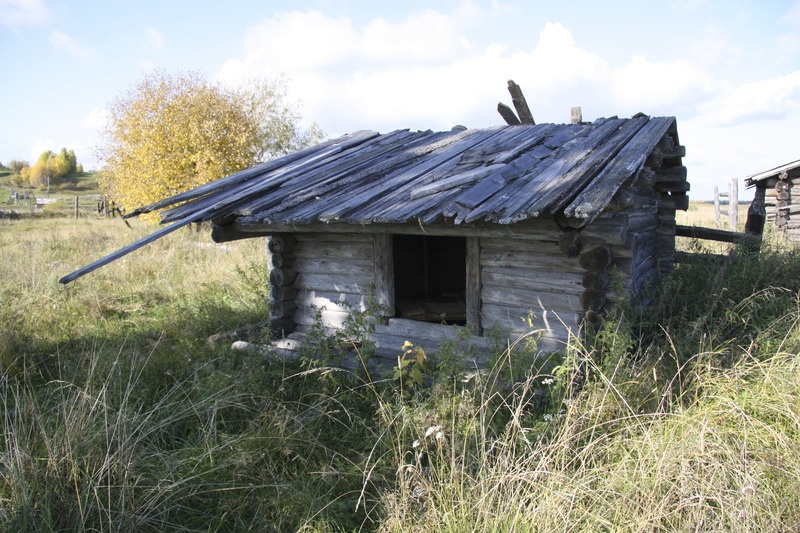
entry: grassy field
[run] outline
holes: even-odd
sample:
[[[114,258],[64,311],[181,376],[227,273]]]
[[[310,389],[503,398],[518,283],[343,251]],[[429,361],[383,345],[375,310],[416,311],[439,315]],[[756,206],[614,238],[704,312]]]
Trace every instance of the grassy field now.
[[[0,220],[0,401],[4,420],[0,451],[0,526],[7,531],[796,531],[800,529],[800,368],[795,355],[800,347],[800,257],[795,249],[772,239],[756,257],[733,252],[737,259],[725,265],[683,265],[664,283],[647,309],[621,308],[596,338],[576,341],[552,376],[528,372],[519,363],[533,337],[521,339],[517,355],[495,354],[495,366],[484,375],[469,376],[455,365],[426,368],[427,385],[419,388],[381,375],[336,370],[309,359],[290,363],[257,353],[232,351],[229,343],[209,343],[208,336],[265,321],[268,298],[262,240],[213,245],[206,232],[178,231],[70,285],[60,286],[57,278],[154,230],[150,226],[88,216]],[[685,223],[708,215],[707,206],[693,206]],[[323,362],[336,356],[324,345]]]

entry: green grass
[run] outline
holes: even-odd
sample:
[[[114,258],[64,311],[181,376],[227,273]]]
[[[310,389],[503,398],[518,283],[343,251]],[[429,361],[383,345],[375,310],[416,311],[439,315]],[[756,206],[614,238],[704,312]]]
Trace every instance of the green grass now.
[[[800,369],[797,364],[800,280],[800,258],[796,249],[774,239],[757,257],[740,252],[729,265],[682,265],[652,297],[651,307],[619,309],[595,338],[573,343],[562,363],[549,374],[519,371],[530,338],[520,340],[514,355],[496,354],[494,367],[477,376],[438,371],[433,358],[423,387],[377,375],[330,369],[310,361],[288,363],[258,352],[236,352],[224,343],[208,343],[208,336],[266,320],[264,243],[255,239],[214,246],[206,232],[178,231],[65,287],[57,278],[152,231],[154,227],[86,217],[78,221],[64,217],[0,221],[0,400],[4,420],[0,450],[0,527],[5,530],[128,531],[787,531],[800,529]]]

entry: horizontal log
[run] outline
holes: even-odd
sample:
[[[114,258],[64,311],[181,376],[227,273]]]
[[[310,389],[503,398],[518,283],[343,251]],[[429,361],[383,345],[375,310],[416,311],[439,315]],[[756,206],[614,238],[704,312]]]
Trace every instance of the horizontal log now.
[[[568,231],[562,233],[559,237],[559,247],[563,255],[567,258],[573,258],[578,256],[582,250],[584,245],[584,241],[579,231]]]
[[[691,187],[689,182],[684,181],[682,182],[664,182],[656,183],[655,190],[661,192],[686,192],[690,191]]]
[[[270,236],[267,246],[270,253],[276,254],[291,253],[295,244],[295,240],[291,234],[274,234]],[[243,229],[236,225],[232,230],[239,231]]]
[[[609,273],[605,271],[599,272],[586,272],[583,276],[581,284],[584,288],[595,291],[603,291],[610,285],[611,277]]]
[[[634,185],[639,186],[648,187],[652,187],[655,183],[656,179],[656,175],[654,170],[648,166],[644,166],[640,171],[635,177]]]
[[[694,226],[676,225],[676,235],[678,236],[699,239],[712,240],[721,242],[736,243],[753,237],[744,233]]]
[[[453,225],[435,224],[422,226],[416,222],[405,224],[352,224],[343,222],[315,223],[300,225],[283,225],[254,222],[242,223],[235,223],[234,227],[239,231],[251,233],[255,236],[289,232],[302,239],[304,233],[319,234],[322,230],[327,235],[343,234],[360,235],[379,233],[417,235],[468,236],[509,239],[555,240],[560,229],[552,217],[542,217],[507,225],[480,223]]]
[[[607,245],[597,245],[582,252],[579,257],[579,264],[584,270],[595,271],[600,271],[604,270],[610,266],[614,258],[613,250]]]
[[[296,304],[292,301],[279,301],[271,300],[269,306],[269,311],[270,319],[272,320],[292,317],[297,309]]]
[[[236,230],[233,226],[225,225],[212,224],[211,237],[214,243],[221,243],[230,242],[243,239],[252,238],[253,236],[249,233]]]
[[[284,301],[293,300],[297,293],[297,288],[294,286],[270,286],[270,299],[277,301]]]
[[[564,339],[568,338],[571,331],[574,335],[578,331],[579,319],[582,313],[570,310],[540,310],[534,313],[533,330],[542,330],[553,336]],[[524,333],[532,330],[527,323],[528,311],[515,308],[511,308],[500,305],[483,305],[482,312],[484,329],[490,329],[494,327],[499,327],[503,330],[515,333]]]
[[[284,254],[280,253],[268,253],[269,261],[272,268],[281,268],[290,266],[286,260]]]
[[[521,289],[510,290],[506,287],[483,285],[481,295],[483,304],[498,304],[518,308],[523,316],[528,309],[536,312],[553,309],[566,309],[576,312],[582,311],[579,296],[556,292],[542,291],[536,291]]]
[[[686,211],[689,207],[689,199],[688,195],[678,193],[670,195],[663,194],[657,203],[659,209],[680,210]]]
[[[581,290],[581,276],[577,273],[566,273],[551,271],[525,271],[515,268],[487,268],[482,271],[482,283],[486,284],[509,287],[513,289],[542,290],[579,294]]]
[[[339,242],[313,241],[301,241],[296,247],[294,251],[294,255],[298,260],[307,259],[317,260],[318,259],[324,259],[340,261],[359,260],[365,260],[372,261],[373,257],[373,244],[371,241],[367,242],[349,242],[345,241]]]
[[[354,259],[341,261],[334,259],[297,258],[294,263],[294,269],[300,272],[318,274],[328,273],[329,274],[354,274],[372,278],[374,275],[374,266],[372,260],[363,259],[359,260]]]
[[[345,293],[367,295],[369,294],[373,280],[371,276],[360,275],[357,273],[349,272],[338,274],[329,272],[321,273],[315,273],[300,271],[293,285],[299,289],[336,291]]]
[[[272,268],[269,273],[270,287],[287,286],[292,284],[297,276],[297,272],[293,269],[289,268]]]
[[[580,297],[580,301],[583,309],[597,312],[605,309],[608,303],[608,299],[603,291],[585,290]]]
[[[688,173],[686,166],[662,167],[655,169],[655,180],[656,184],[673,183],[677,183],[686,182]]]
[[[349,312],[338,309],[319,309],[310,307],[299,307],[292,317],[295,323],[306,328],[310,326],[316,326],[317,314],[319,317],[321,326],[328,329],[327,333],[332,334],[343,326],[350,316]]]
[[[345,293],[327,291],[305,290],[299,290],[294,300],[298,307],[304,307],[325,308],[329,310],[335,310],[347,313],[353,311],[364,312],[367,308],[367,296],[363,295],[356,295]]]
[[[488,249],[481,250],[480,264],[482,268],[501,267],[510,267],[525,270],[550,272],[555,271],[583,273],[576,259],[569,259],[560,254],[554,255],[547,253],[537,254],[536,250],[526,251],[507,251]]]

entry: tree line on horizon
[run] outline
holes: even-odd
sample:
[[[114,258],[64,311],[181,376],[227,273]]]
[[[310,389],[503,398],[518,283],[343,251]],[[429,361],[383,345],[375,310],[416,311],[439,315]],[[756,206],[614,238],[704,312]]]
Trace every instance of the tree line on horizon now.
[[[12,174],[12,183],[18,187],[31,187],[42,188],[60,183],[69,176],[83,172],[83,167],[78,162],[74,150],[63,148],[57,153],[50,150],[44,151],[33,165],[23,160],[10,160],[7,166],[0,163],[0,170],[9,170]]]
[[[156,70],[144,76],[133,88],[122,93],[108,105],[109,118],[95,152],[101,164],[97,183],[113,201],[124,209],[134,209],[319,142],[324,135],[314,121],[307,127],[300,127],[301,115],[288,100],[285,80],[250,79],[236,87],[210,81],[203,73],[194,71],[173,73]],[[10,161],[7,168],[12,171],[12,182],[19,187],[42,187],[59,182],[71,174],[84,171],[72,151],[64,148],[58,153],[46,150],[32,166],[24,161]]]

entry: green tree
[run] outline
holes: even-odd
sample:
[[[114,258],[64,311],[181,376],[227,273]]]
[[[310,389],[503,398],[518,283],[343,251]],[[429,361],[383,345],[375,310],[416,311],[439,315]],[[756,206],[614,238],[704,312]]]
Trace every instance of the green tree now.
[[[322,136],[316,124],[304,131],[298,126],[300,116],[286,101],[286,91],[284,82],[255,81],[236,89],[210,82],[199,72],[170,74],[162,71],[153,71],[134,87],[117,98],[109,107],[110,118],[97,154],[104,166],[100,183],[119,205],[129,209],[153,202],[252,166],[267,159],[285,154],[318,141]]]
[[[27,161],[17,160],[11,160],[8,165],[9,169],[15,174],[19,174],[22,169],[29,166],[29,164]]]

